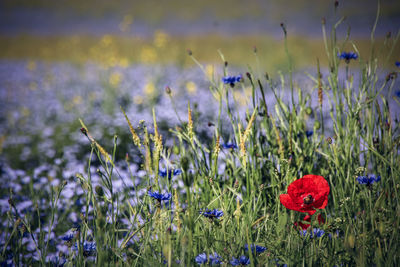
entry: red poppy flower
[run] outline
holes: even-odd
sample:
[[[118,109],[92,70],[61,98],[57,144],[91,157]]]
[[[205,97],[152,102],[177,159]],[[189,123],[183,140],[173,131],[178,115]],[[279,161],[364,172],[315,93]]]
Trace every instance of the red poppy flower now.
[[[295,227],[297,228],[298,226],[302,228],[302,230],[306,230],[312,225],[310,224],[305,223],[301,222],[304,221],[311,222],[311,218],[310,215],[306,215],[303,219],[303,220],[298,222],[294,222]],[[323,218],[321,214],[318,214],[317,219],[319,224],[323,224],[325,223],[325,219]]]
[[[301,178],[291,183],[288,187],[288,194],[280,194],[280,201],[285,207],[289,209],[294,210],[301,212],[306,212],[310,215],[312,215],[317,211],[314,209],[321,209],[325,208],[328,202],[328,197],[330,190],[329,184],[322,176],[314,175],[306,175]]]

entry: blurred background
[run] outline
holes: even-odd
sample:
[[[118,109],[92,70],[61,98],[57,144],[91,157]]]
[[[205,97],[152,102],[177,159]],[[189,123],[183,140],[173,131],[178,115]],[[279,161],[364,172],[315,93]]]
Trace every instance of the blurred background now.
[[[352,0],[340,1],[335,12],[334,1],[302,0],[218,0],[189,1],[180,0],[160,1],[156,0],[142,1],[119,0],[115,1],[43,0],[1,0],[0,5],[0,58],[63,61],[78,63],[90,61],[112,64],[118,59],[122,65],[133,63],[169,63],[187,66],[193,63],[185,54],[185,50],[190,47],[198,60],[208,62],[221,62],[216,50],[221,49],[230,63],[239,65],[250,64],[249,58],[252,54],[253,45],[257,47],[262,66],[274,71],[286,64],[284,52],[281,48],[283,35],[280,23],[285,23],[290,40],[290,48],[295,65],[301,68],[310,64],[315,65],[316,57],[324,59],[324,54],[322,42],[321,19],[326,18],[328,31],[342,16],[347,17],[338,28],[341,38],[350,30],[350,37],[362,52],[367,51],[371,31],[377,14],[378,0]],[[395,0],[382,0],[380,6],[379,20],[375,34],[379,37],[383,37],[389,32],[396,34],[400,25],[400,2]]]

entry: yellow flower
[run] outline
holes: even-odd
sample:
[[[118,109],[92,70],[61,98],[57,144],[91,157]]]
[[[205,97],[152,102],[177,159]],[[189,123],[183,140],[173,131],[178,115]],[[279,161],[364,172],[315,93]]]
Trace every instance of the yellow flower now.
[[[110,75],[109,80],[110,86],[111,84],[114,88],[115,87],[119,86],[120,82],[121,82],[122,76],[119,72],[115,72]]]
[[[156,30],[154,34],[154,43],[155,47],[160,48],[164,48],[169,40],[169,35],[164,32],[160,30]]]
[[[191,95],[195,95],[197,91],[197,87],[195,83],[191,81],[190,81],[186,83],[186,88],[187,92]]]

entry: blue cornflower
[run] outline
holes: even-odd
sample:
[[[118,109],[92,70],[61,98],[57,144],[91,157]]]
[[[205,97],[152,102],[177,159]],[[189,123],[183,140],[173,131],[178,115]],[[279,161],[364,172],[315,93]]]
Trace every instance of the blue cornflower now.
[[[66,257],[62,257],[54,256],[51,260],[51,266],[58,267],[63,267],[67,261],[65,258]]]
[[[313,131],[311,130],[306,131],[305,133],[307,137],[311,137],[313,135]]]
[[[252,244],[251,245],[251,250],[254,254],[254,250],[257,254],[264,252],[266,249],[266,247],[256,245]],[[245,250],[248,251],[248,244],[245,245]]]
[[[167,193],[163,194],[160,193],[155,191],[153,193],[150,189],[148,192],[148,194],[149,196],[159,201],[167,201],[171,199],[171,193]]]
[[[183,172],[179,169],[168,169],[168,172],[167,169],[163,170],[159,170],[159,175],[162,177],[168,177],[170,179],[174,176],[181,174]]]
[[[218,219],[223,216],[223,211],[220,211],[216,209],[211,210],[205,209],[204,211],[200,211],[200,214],[204,215],[205,217],[213,219],[213,218],[217,218]]]
[[[209,256],[209,261],[211,265],[216,265],[221,263],[222,259],[215,251],[213,256],[212,254],[210,255]]]
[[[223,143],[221,144],[224,149],[236,149],[238,148],[236,144],[234,143]]]
[[[358,57],[357,53],[351,52],[343,52],[341,53],[342,54],[338,53],[338,57],[341,59],[343,59],[347,62],[345,63],[349,63],[351,59],[352,59],[356,60]]]
[[[396,91],[395,94],[399,99],[400,97],[400,90],[398,91]]]
[[[216,265],[221,263],[222,258],[215,252],[214,254],[210,254],[208,258],[206,253],[202,253],[195,257],[195,259],[196,263],[200,265],[202,264],[206,264],[207,262],[211,265]]]
[[[240,82],[242,79],[242,75],[238,75],[236,76],[227,76],[222,78],[222,82],[225,84],[229,84],[233,87],[236,82]]]
[[[400,68],[400,61],[396,61],[395,64],[396,66]]]
[[[95,254],[96,252],[96,243],[94,242],[87,242],[85,241],[83,245],[83,255],[87,257],[87,256],[91,256]],[[74,248],[76,250],[78,250],[78,246],[76,242]]]
[[[206,253],[202,253],[197,256],[195,258],[196,263],[200,265],[203,264],[207,263],[208,259],[207,260],[207,255]]]
[[[314,236],[319,238],[323,236],[325,233],[325,231],[321,229],[317,228],[314,228],[310,233],[306,230],[302,230],[301,229],[300,234],[305,237],[309,234],[311,239],[312,238],[314,237]]]
[[[237,259],[233,257],[232,256],[232,261],[231,259],[230,263],[232,266],[236,266],[240,265],[242,266],[249,265],[250,263],[250,259],[245,256],[242,256],[238,259]]]
[[[61,239],[66,242],[71,242],[73,240],[74,236],[73,234],[68,234],[64,236],[61,238]]]
[[[378,182],[382,179],[381,178],[379,174],[376,178],[376,176],[372,174],[371,174],[367,176],[360,176],[355,179],[360,183],[358,184],[365,184],[369,186],[376,182]]]

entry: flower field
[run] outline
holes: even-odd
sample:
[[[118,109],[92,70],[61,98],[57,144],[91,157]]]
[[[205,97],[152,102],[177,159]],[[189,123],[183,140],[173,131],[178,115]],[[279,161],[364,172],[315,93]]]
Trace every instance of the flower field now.
[[[247,55],[235,55],[236,48],[214,51],[218,61],[212,63],[208,54],[201,51],[202,43],[189,38],[174,46],[174,37],[159,31],[149,40],[135,40],[137,51],[128,52],[129,39],[107,35],[101,37],[56,39],[49,37],[25,36],[31,47],[25,50],[17,37],[3,38],[10,47],[0,52],[0,254],[0,266],[396,266],[400,260],[400,89],[398,80],[400,72],[399,29],[381,38],[374,38],[375,24],[367,44],[351,40],[351,35],[338,34],[344,19],[339,17],[333,24],[322,19],[322,37],[305,55],[296,56],[303,43],[295,43],[283,22],[280,27],[281,40],[273,46],[278,56],[269,63],[259,46],[250,48]],[[127,18],[121,29],[133,22]],[[312,66],[305,62],[313,55]],[[336,0],[332,6],[337,13],[338,4]],[[47,46],[41,42],[51,40],[55,41]],[[238,46],[246,41],[238,38]]]

